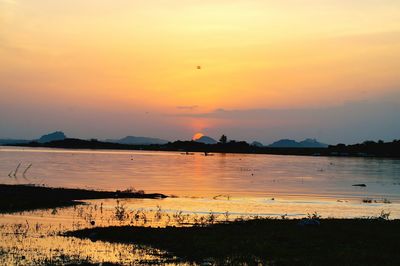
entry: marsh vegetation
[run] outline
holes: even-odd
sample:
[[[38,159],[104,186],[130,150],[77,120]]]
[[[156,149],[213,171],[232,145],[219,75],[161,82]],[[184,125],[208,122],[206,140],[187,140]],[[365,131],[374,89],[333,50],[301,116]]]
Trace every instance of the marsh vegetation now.
[[[201,264],[208,262],[212,265],[338,265],[396,265],[400,259],[400,255],[397,251],[400,235],[400,220],[391,221],[387,220],[388,216],[384,213],[379,218],[363,219],[320,219],[313,215],[309,219],[313,220],[318,219],[318,223],[300,224],[305,220],[269,219],[236,220],[232,222],[215,223],[208,221],[206,226],[178,227],[170,226],[163,228],[124,226],[86,229],[67,233],[67,235],[95,241],[101,240],[116,243],[130,243],[141,244],[164,250],[183,261]]]

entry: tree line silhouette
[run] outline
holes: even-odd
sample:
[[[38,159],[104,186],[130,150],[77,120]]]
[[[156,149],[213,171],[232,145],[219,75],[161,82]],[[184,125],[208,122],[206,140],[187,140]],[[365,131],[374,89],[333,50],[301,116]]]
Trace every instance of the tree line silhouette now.
[[[266,154],[289,155],[335,156],[377,157],[400,157],[400,140],[394,140],[390,142],[385,142],[381,140],[377,142],[373,141],[366,141],[362,143],[349,145],[344,144],[330,145],[326,148],[283,148],[263,146],[263,147],[251,145],[245,141],[228,140],[227,135],[222,135],[217,144],[206,144],[194,141],[182,141],[180,140],[163,144],[141,145],[134,145],[113,143],[100,141],[96,139],[86,140],[70,138],[62,140],[45,143],[34,142],[19,144],[8,144],[15,146],[42,147],[63,148],[86,149],[114,149],[137,150],[183,151],[184,152],[205,152],[209,153],[213,152],[224,153],[243,153]]]

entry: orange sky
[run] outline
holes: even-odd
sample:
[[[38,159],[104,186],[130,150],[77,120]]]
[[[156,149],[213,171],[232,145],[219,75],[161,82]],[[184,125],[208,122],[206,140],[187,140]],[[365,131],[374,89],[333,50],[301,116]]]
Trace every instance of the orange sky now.
[[[399,89],[400,81],[400,2],[392,0],[336,1],[331,0],[239,1],[184,1],[78,0],[60,1],[40,0],[34,1],[0,0],[0,91],[3,96],[0,103],[11,102],[15,106],[50,107],[54,105],[69,108],[90,108],[99,112],[149,112],[169,115],[179,113],[207,113],[219,108],[240,110],[257,109],[318,108],[324,106],[338,106],[350,101],[369,100]],[[196,131],[226,125],[231,122],[186,117],[169,122]]]

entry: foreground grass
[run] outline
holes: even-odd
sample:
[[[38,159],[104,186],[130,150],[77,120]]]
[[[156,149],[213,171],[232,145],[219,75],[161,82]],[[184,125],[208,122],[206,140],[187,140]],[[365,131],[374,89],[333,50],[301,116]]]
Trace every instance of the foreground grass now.
[[[364,219],[322,219],[320,225],[310,226],[299,226],[299,220],[286,220],[262,219],[222,224],[216,224],[204,227],[177,227],[157,228],[124,226],[86,229],[67,233],[68,236],[115,242],[142,244],[165,250],[185,261],[192,262],[202,262],[210,260],[217,264],[241,264],[294,265],[398,265],[400,258],[399,246],[400,242],[400,220]]]
[[[79,200],[97,199],[116,198],[165,198],[165,195],[156,193],[148,194],[142,192],[100,191],[80,189],[53,188],[29,185],[10,185],[0,184],[0,213],[10,213],[30,210],[50,208],[70,206],[80,204]]]

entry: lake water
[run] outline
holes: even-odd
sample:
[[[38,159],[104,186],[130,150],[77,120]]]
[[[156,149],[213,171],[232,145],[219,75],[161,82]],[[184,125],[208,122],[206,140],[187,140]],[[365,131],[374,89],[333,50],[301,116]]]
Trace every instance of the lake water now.
[[[0,147],[0,183],[32,183],[61,187],[105,189],[126,189],[131,187],[142,190],[180,196],[213,197],[221,194],[240,197],[325,198],[341,199],[370,197],[375,198],[386,198],[397,202],[400,198],[400,160],[388,159],[296,156],[229,154],[214,154],[214,156],[205,156],[199,152],[192,155],[183,155],[178,152],[116,151],[103,151],[19,148]],[[7,175],[16,168],[21,163],[16,179]],[[367,184],[365,188],[351,186],[358,183]],[[30,163],[32,165],[23,177],[23,172]]]
[[[105,226],[119,224],[130,224],[150,226],[184,225],[205,219],[228,220],[258,216],[299,218],[315,212],[324,217],[367,217],[378,216],[382,211],[390,213],[390,218],[400,218],[400,160],[390,159],[330,157],[229,154],[215,154],[208,156],[198,153],[187,155],[176,152],[121,151],[103,151],[0,147],[0,183],[15,184],[38,184],[48,186],[110,190],[133,188],[147,192],[156,192],[174,196],[163,200],[140,199],[129,199],[118,201],[113,199],[87,201],[88,205],[60,209],[1,215],[0,264],[29,264],[51,258],[57,261],[61,255],[89,257],[91,262],[110,261],[124,264],[146,258],[150,261],[158,261],[163,251],[128,245],[118,245],[100,242],[93,242],[56,236],[58,233],[79,228],[91,227],[90,221],[96,221],[96,226]],[[128,215],[123,221],[115,218],[115,206],[124,206]],[[23,242],[18,230],[26,233]],[[19,165],[16,177],[11,174]],[[365,183],[366,187],[352,186]],[[53,245],[58,247],[55,252]]]

